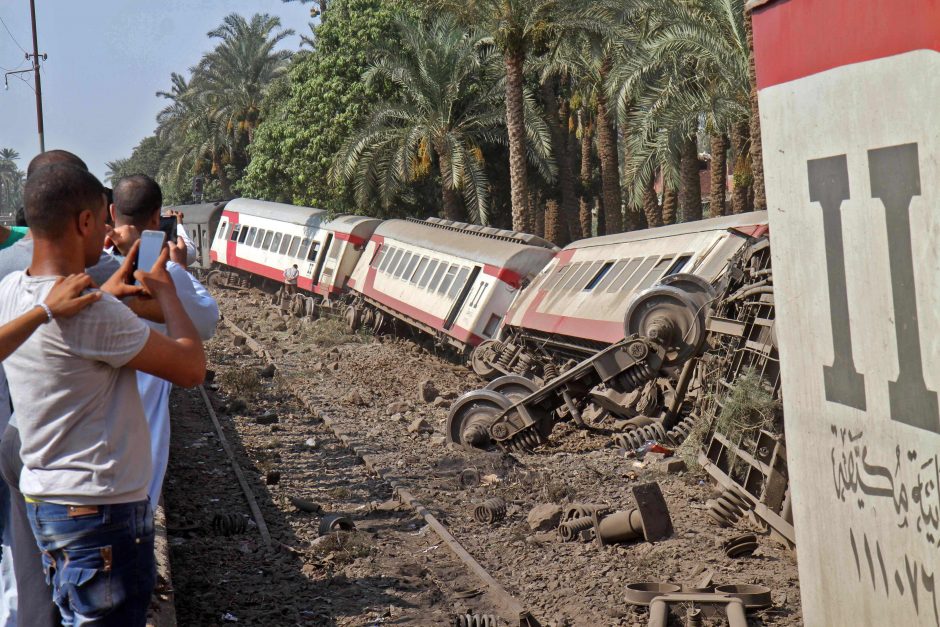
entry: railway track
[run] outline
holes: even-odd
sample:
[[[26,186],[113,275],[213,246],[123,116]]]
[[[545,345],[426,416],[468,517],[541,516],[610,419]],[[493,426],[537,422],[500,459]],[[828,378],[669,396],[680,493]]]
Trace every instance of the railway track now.
[[[366,467],[389,485],[400,502],[422,517],[441,541],[467,569],[498,601],[497,613],[513,625],[524,627],[540,627],[537,619],[486,570],[459,542],[441,521],[409,491],[405,483],[394,477],[394,470],[386,467],[369,452],[368,444],[352,433],[343,430],[341,425],[326,415],[321,415],[324,423],[340,441],[364,463]],[[244,338],[246,345],[267,363],[275,363],[270,352],[259,342],[230,320],[223,318],[222,322],[234,335]],[[213,417],[224,445],[228,448],[205,391],[199,387],[208,410]],[[307,399],[298,398],[311,413],[318,412]],[[263,520],[258,520],[258,527],[263,536],[268,533]],[[254,503],[250,491],[245,489],[249,504]]]

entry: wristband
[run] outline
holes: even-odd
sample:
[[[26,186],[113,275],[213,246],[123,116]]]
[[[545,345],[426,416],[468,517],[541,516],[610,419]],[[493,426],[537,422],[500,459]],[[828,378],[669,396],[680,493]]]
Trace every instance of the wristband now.
[[[39,303],[38,306],[43,309],[47,317],[45,324],[49,322],[53,321],[54,317],[53,313],[50,307],[45,303]]]

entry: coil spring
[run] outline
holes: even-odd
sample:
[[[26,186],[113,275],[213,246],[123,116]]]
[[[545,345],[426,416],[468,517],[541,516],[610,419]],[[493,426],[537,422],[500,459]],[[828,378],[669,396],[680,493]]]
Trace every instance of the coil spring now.
[[[502,499],[497,497],[488,500],[478,505],[474,508],[473,515],[474,519],[478,522],[492,524],[504,518],[506,513],[506,502]]]
[[[533,361],[532,356],[524,352],[520,354],[520,355],[515,368],[514,369],[517,374],[523,374],[527,372],[530,368]]]
[[[467,613],[455,616],[452,622],[452,627],[498,627],[498,620],[495,615],[476,615]]]
[[[615,435],[615,444],[620,447],[626,449],[636,449],[641,447],[647,441],[652,440],[665,443],[667,439],[667,433],[660,422],[655,422],[648,425]]]
[[[497,364],[503,368],[503,369],[508,370],[511,364],[511,361],[515,351],[510,347],[506,345],[502,345],[497,361]]]
[[[244,517],[238,514],[230,513],[228,514],[216,514],[213,518],[211,524],[212,529],[215,534],[221,536],[230,536],[242,533],[247,529],[247,523]]]
[[[694,428],[696,420],[691,415],[684,418],[665,434],[670,443],[674,445],[679,445],[688,437]]]
[[[543,369],[543,379],[546,381],[550,381],[557,377],[559,373],[558,369],[555,363],[551,361],[549,361],[544,364]]]
[[[640,387],[653,378],[656,374],[648,363],[640,363],[631,367],[619,375],[619,382],[623,387],[625,392],[630,392]]]
[[[558,530],[559,535],[563,541],[571,541],[577,539],[580,533],[593,527],[593,520],[590,515],[570,520],[559,525]]]
[[[734,525],[746,511],[751,509],[749,502],[743,497],[734,491],[726,488],[717,498],[706,501],[706,512],[720,527],[728,527]]]
[[[507,441],[506,445],[510,450],[518,452],[530,452],[537,447],[545,443],[545,438],[537,431],[531,427],[525,429],[514,435],[511,439]]]
[[[594,512],[606,509],[603,505],[580,503],[575,503],[566,507],[562,516],[562,522],[568,522],[578,518],[591,517]]]

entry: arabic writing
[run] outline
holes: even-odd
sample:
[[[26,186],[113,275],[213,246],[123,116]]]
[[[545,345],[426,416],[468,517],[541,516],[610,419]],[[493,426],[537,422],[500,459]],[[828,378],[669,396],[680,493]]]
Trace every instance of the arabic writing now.
[[[878,459],[878,453],[886,448],[882,445],[869,449],[862,430],[839,428],[833,425],[830,430],[839,442],[831,448],[831,458],[835,496],[844,503],[853,498],[859,510],[869,509],[877,513],[879,501],[872,499],[882,499],[893,510],[897,528],[912,528],[935,547],[940,547],[940,455],[935,449],[925,456],[916,449],[902,450],[900,445],[895,446],[893,460]]]

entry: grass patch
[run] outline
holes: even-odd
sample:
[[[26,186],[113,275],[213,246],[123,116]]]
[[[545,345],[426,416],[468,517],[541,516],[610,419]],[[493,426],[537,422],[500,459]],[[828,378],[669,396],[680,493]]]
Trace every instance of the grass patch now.
[[[318,541],[313,547],[313,555],[321,561],[330,562],[335,566],[341,567],[350,564],[356,560],[370,556],[374,549],[363,534],[354,531],[352,532],[335,532]]]
[[[262,391],[262,385],[256,368],[251,367],[231,368],[218,376],[218,381],[230,394],[237,395],[244,398],[256,398]]]
[[[356,334],[351,334],[347,331],[345,321],[339,319],[322,317],[304,326],[299,331],[300,338],[320,348],[327,348],[352,343],[365,343],[372,340],[372,335],[361,329]]]

